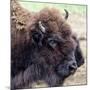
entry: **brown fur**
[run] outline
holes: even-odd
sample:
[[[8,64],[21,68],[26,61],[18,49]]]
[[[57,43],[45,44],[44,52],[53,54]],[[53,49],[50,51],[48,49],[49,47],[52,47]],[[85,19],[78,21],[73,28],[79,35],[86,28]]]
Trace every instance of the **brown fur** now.
[[[31,13],[27,10],[21,6],[17,0],[11,0],[11,38],[12,36],[11,40],[13,41],[12,46],[13,48],[14,46],[15,45],[20,43],[18,42],[23,43],[23,41],[18,37],[22,35],[24,30],[25,30],[26,26],[31,15]],[[24,37],[25,36],[22,36],[22,40]],[[21,35],[21,33],[22,33],[22,34]]]

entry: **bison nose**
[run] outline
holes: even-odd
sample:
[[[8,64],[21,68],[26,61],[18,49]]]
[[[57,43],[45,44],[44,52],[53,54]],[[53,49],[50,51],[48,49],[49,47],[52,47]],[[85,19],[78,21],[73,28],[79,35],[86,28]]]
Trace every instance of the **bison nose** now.
[[[70,72],[70,73],[74,73],[76,71],[77,67],[77,66],[76,62],[70,62],[68,66],[68,68]]]

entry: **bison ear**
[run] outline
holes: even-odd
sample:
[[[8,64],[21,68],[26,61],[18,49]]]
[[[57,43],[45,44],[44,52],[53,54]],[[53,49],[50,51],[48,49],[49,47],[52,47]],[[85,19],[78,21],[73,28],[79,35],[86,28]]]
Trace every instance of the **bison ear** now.
[[[38,46],[42,46],[42,44],[43,34],[39,31],[33,31],[32,34],[32,40],[33,44]]]
[[[42,45],[42,41],[44,37],[44,35],[46,31],[45,27],[43,26],[41,21],[40,20],[37,24],[37,27],[38,31],[33,31],[32,34],[32,39],[34,43],[35,44],[41,47]]]
[[[79,41],[78,44],[76,48],[75,55],[75,56],[77,63],[78,67],[79,67],[84,64],[84,58],[82,52],[80,48]]]

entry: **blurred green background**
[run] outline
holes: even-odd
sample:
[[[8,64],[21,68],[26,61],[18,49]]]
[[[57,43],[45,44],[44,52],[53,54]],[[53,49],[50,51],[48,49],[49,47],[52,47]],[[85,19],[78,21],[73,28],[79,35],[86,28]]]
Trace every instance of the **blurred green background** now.
[[[36,2],[29,0],[18,0],[21,5],[27,9],[31,11],[38,11],[45,7],[54,7],[61,10],[66,9],[72,13],[85,13],[86,11],[86,5],[76,5],[66,4],[62,4],[58,3],[60,4],[54,3],[46,3],[40,2]],[[30,1],[32,2],[29,2]]]

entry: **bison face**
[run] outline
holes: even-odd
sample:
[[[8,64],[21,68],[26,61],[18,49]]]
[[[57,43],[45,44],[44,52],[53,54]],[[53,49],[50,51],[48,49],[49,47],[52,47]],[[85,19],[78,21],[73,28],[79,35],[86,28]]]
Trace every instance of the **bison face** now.
[[[59,76],[63,78],[68,76],[74,73],[77,69],[77,67],[81,66],[84,62],[83,56],[80,48],[79,44],[75,38],[69,37],[67,38],[69,39],[64,39],[60,34],[60,32],[45,32],[45,28],[41,26],[38,27],[41,27],[40,30],[32,32],[32,46],[34,47],[33,50],[33,54],[35,51],[35,54],[33,55],[37,55],[33,57],[37,58],[33,60],[39,59],[39,61],[37,62],[41,63],[41,62],[45,63],[49,66],[53,66],[53,67],[55,71]]]
[[[72,74],[74,74],[78,67],[79,67],[84,64],[84,58],[82,52],[80,48],[79,41],[76,37],[77,36],[73,36],[73,38],[72,38],[76,44],[75,48],[70,52],[68,52],[68,53],[59,65],[57,65],[56,71],[59,76],[63,78],[64,78]],[[74,45],[75,45],[75,44],[74,43]]]

